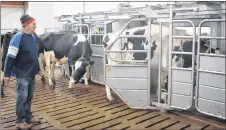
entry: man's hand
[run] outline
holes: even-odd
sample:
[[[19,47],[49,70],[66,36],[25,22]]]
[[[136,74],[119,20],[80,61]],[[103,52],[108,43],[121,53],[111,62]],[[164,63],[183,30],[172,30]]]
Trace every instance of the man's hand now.
[[[6,85],[7,86],[9,82],[10,78],[9,77],[5,77],[3,78],[4,82],[4,87]]]

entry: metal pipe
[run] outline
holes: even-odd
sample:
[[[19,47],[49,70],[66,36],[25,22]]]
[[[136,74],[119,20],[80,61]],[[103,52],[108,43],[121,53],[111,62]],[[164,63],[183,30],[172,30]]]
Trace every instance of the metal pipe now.
[[[120,52],[125,53],[148,53],[148,51],[146,50],[106,50],[106,53],[122,53]]]
[[[119,36],[119,38],[148,38],[148,36],[146,35],[121,35],[123,36]]]
[[[110,44],[108,46],[106,49],[106,50],[110,48],[115,42],[121,34],[127,27],[132,21],[145,21],[145,19],[133,19],[129,21],[122,29],[115,40]]]
[[[162,66],[161,68],[162,64],[162,24],[160,21],[159,28],[159,42],[160,40],[159,49],[160,47],[159,52],[159,65],[158,68],[159,66],[158,79],[158,103],[160,103],[161,99],[161,76]]]
[[[152,86],[151,81],[151,56],[152,52],[151,54],[152,49],[151,51],[152,43],[152,39],[151,34],[152,30],[151,29],[151,25],[152,21],[150,17],[148,20],[148,51],[147,55],[148,63],[148,78],[147,76],[148,80],[147,93],[147,104],[150,105],[152,104],[151,95],[151,84]]]
[[[103,47],[103,45],[100,45],[92,44],[93,47]]]
[[[197,10],[197,7],[193,7],[189,8],[185,8],[173,9],[173,12],[176,13],[185,12],[186,10],[186,12],[190,11],[194,11]]]
[[[225,55],[219,54],[221,55],[213,54],[209,54],[203,53],[199,53],[200,56],[204,56],[217,57],[226,58],[226,55]]]
[[[172,65],[172,42],[173,38],[172,40],[173,28],[173,5],[170,5],[170,9],[169,13],[170,11],[169,28],[170,28],[169,35],[169,64],[168,68],[169,72],[168,79],[168,105],[171,105],[171,88],[172,90],[171,86],[171,82],[172,78],[171,80],[172,74],[171,75],[172,71],[171,69]]]
[[[104,34],[89,34],[92,36],[104,36]]]
[[[82,35],[82,24],[81,26],[82,22],[82,15],[80,13],[80,32]]]
[[[81,14],[83,16],[88,16],[101,15],[107,15],[105,14],[112,15],[120,15],[120,13],[119,12],[105,11],[99,11],[101,12],[97,12],[87,13]],[[138,13],[138,11],[122,11],[123,14],[129,14],[134,13]],[[79,14],[77,14],[72,16],[75,18],[80,16],[81,15]]]
[[[206,70],[198,69],[199,72],[203,72],[215,74],[226,75],[226,73],[222,72],[214,71],[210,71]]]
[[[114,59],[109,56],[108,57],[109,59],[115,62],[126,62],[139,63],[146,63],[148,61],[144,60],[118,60]]]
[[[194,37],[192,36],[172,36],[172,38],[173,38],[177,39],[175,38],[182,39],[186,39],[184,38],[188,39],[192,39]]]
[[[225,40],[226,38],[224,37],[216,37],[204,36],[200,36],[201,39],[214,39]]]
[[[172,51],[172,54],[179,54],[192,55],[194,53],[190,52],[182,52]]]
[[[135,64],[137,65],[127,64],[129,65],[123,64],[106,64],[106,67],[109,66],[122,67],[147,67],[147,65],[139,65]]]
[[[181,68],[175,67],[171,67],[172,70],[179,70],[192,71],[192,68]]]
[[[92,54],[92,56],[102,58],[104,57],[101,55]]]

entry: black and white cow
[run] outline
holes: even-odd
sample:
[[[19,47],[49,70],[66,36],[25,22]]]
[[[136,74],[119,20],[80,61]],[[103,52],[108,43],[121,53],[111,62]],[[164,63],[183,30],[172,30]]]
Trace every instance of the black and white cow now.
[[[49,81],[49,85],[52,87],[56,86],[55,85],[55,79],[54,75],[55,65],[58,61],[61,64],[67,64],[69,65],[70,77],[69,88],[73,88],[72,87],[74,83],[78,83],[80,79],[84,76],[85,80],[85,85],[88,86],[89,72],[89,66],[94,64],[94,61],[90,61],[91,53],[92,55],[92,50],[89,43],[88,42],[86,37],[82,34],[77,34],[76,32],[70,31],[61,31],[59,32],[54,32],[46,33],[38,37],[40,44],[40,48],[44,53],[44,59],[45,63],[43,63],[44,66],[48,72]]]
[[[3,86],[4,88],[4,82],[3,78],[4,74],[3,76],[4,70],[4,65],[6,57],[8,50],[9,44],[11,39],[18,31],[19,30],[15,30],[11,32],[8,32],[4,34],[1,35],[1,43],[2,53],[2,57],[1,61],[2,59],[1,74],[1,97],[4,97]]]

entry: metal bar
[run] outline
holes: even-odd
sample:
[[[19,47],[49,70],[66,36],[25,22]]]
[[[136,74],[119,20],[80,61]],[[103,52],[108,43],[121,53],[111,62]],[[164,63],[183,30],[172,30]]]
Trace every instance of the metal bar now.
[[[104,32],[103,34],[90,34],[90,36],[104,36]]]
[[[97,47],[103,47],[103,45],[99,45],[93,44],[90,46]]]
[[[211,54],[201,53],[198,54],[201,56],[206,56],[215,57],[226,58],[226,55]]]
[[[199,72],[203,72],[215,74],[226,75],[226,73],[214,71],[205,70],[201,69],[198,69]]]
[[[182,54],[187,55],[193,55],[193,53],[191,52],[182,52],[172,51],[172,54],[180,54],[184,55]]]
[[[106,50],[107,53],[122,53],[120,52],[125,53],[136,53],[134,52],[139,53],[148,53],[148,51],[146,50]]]
[[[183,68],[173,67],[170,69],[179,70],[192,71],[192,68]]]
[[[132,21],[146,21],[146,19],[133,19],[129,21],[122,29],[118,35],[119,37],[121,34],[127,27]],[[106,47],[106,50],[108,50],[115,42],[118,38],[118,36],[112,43],[107,46],[109,47]]]
[[[104,15],[109,14],[107,15],[112,15],[117,14],[115,15],[119,14],[120,16],[120,13],[118,12],[113,12],[110,10],[111,11],[106,11],[102,12],[104,11],[90,13],[81,14],[83,17],[85,16],[89,16],[100,15]],[[139,11],[124,11],[121,13],[125,14],[129,13],[127,14],[136,13]],[[78,17],[81,15],[79,14],[73,16],[75,17],[73,18]]]
[[[112,58],[109,56],[108,57],[109,59],[115,62],[126,62],[139,63],[146,63],[148,61],[144,60],[116,60]]]
[[[147,67],[147,65],[139,65],[135,64],[137,65],[127,64],[129,65],[123,64],[106,64],[105,67],[109,66],[122,67]]]
[[[148,38],[148,36],[146,35],[121,35],[123,36],[119,36],[119,38]]]
[[[159,73],[158,78],[158,103],[160,103],[161,97],[161,76],[162,66],[161,68],[162,64],[162,24],[160,21],[159,26],[159,38],[160,42],[159,47],[160,48],[159,51],[159,67],[158,65],[159,69],[158,75]]]
[[[93,57],[97,57],[102,58],[104,57],[101,55],[92,54]]]
[[[172,38],[176,38],[180,39],[184,38],[183,39],[187,38],[185,39],[192,39],[194,37],[192,36],[172,36]]]
[[[150,105],[152,104],[151,97],[151,84],[152,86],[151,81],[151,56],[152,52],[151,54],[152,49],[151,51],[152,43],[152,39],[151,34],[152,30],[151,25],[152,21],[149,17],[148,22],[148,43],[149,41],[148,46],[148,51],[147,55],[148,63],[148,78],[147,76],[148,80],[147,93],[147,104]]]
[[[176,13],[182,12],[185,11],[193,11],[197,10],[197,7],[193,7],[189,8],[185,8],[173,9],[173,12]]]
[[[200,36],[201,39],[214,39],[225,40],[226,38],[224,37],[216,37],[204,36]]]
[[[82,35],[82,15],[80,13],[80,32]]]
[[[169,54],[170,52],[169,59],[169,64],[168,68],[169,72],[168,79],[168,105],[171,105],[171,88],[172,90],[171,86],[172,88],[171,84],[172,70],[171,71],[172,63],[172,54],[171,56],[172,50],[172,42],[173,38],[172,40],[173,30],[173,5],[170,5],[170,14],[169,29],[170,27],[169,32]]]

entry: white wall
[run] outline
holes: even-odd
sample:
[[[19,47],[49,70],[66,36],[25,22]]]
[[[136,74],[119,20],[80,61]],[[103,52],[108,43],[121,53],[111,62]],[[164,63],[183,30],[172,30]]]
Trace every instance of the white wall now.
[[[23,9],[21,8],[1,8],[1,29],[14,28],[21,28],[20,17],[21,17],[23,13]]]
[[[36,32],[39,35],[44,33],[44,29],[47,28],[53,28],[54,26],[54,2],[28,2],[28,14],[35,18],[36,20],[37,25]]]

